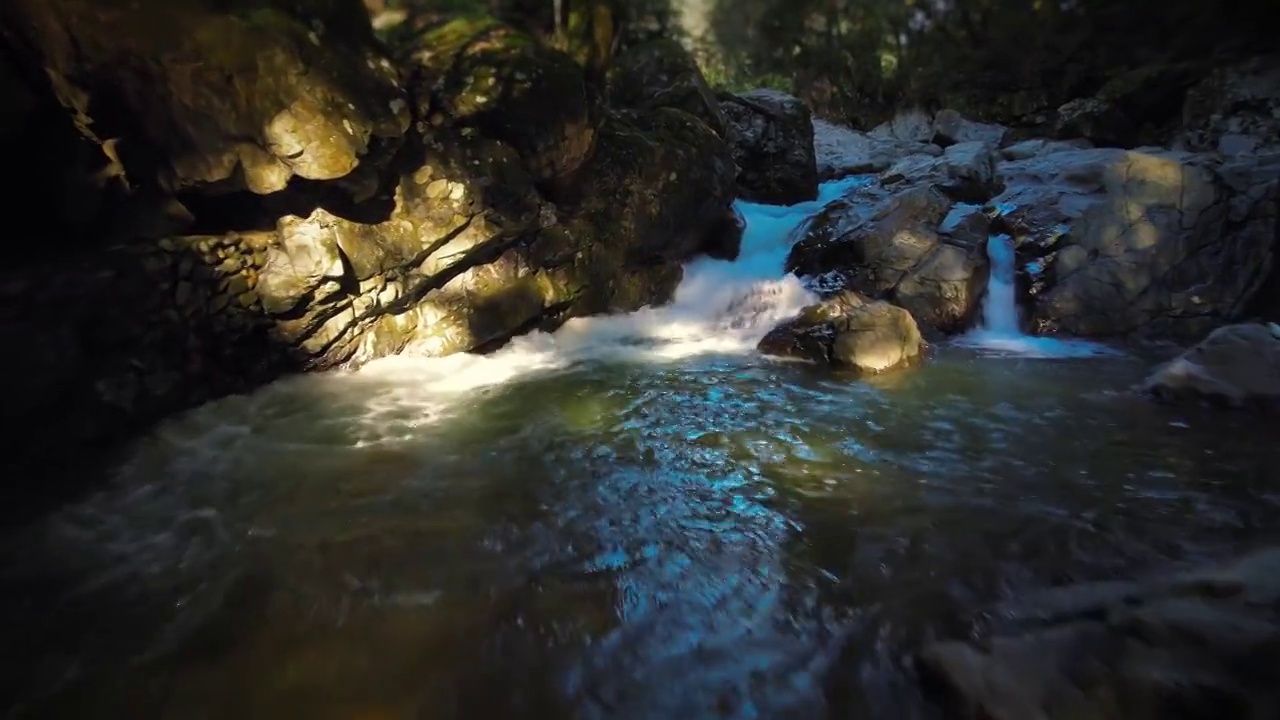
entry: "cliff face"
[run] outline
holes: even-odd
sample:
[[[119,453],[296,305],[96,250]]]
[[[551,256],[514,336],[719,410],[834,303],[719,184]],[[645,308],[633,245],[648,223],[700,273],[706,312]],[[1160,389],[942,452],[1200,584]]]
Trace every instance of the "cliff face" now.
[[[521,331],[552,327],[575,315],[631,309],[668,300],[681,275],[681,263],[714,242],[721,253],[737,173],[728,147],[717,132],[692,114],[672,107],[611,108],[574,59],[488,18],[463,18],[412,29],[394,53],[375,40],[362,0],[241,1],[195,0],[17,0],[1,10],[8,72],[0,74],[19,102],[0,127],[8,146],[36,145],[64,161],[24,192],[48,214],[47,237],[16,239],[41,248],[10,262],[0,274],[0,329],[8,338],[5,415],[11,427],[25,427],[5,461],[17,470],[16,482],[51,471],[68,448],[107,447],[163,415],[297,371],[348,367],[408,348],[429,355],[493,349]]]

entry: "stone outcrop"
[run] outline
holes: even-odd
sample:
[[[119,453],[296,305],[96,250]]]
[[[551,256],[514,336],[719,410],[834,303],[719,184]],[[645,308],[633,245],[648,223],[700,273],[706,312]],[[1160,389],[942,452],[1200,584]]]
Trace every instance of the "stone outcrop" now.
[[[1004,213],[1006,228],[1019,243],[1021,257],[1037,277],[1031,318],[1037,330],[1084,336],[1154,335],[1168,337],[1197,337],[1225,322],[1240,318],[1270,272],[1275,252],[1277,179],[1266,164],[1253,160],[1238,168],[1220,165],[1216,158],[1172,151],[1102,148],[1052,152],[1000,165],[1008,190],[993,201]]]
[[[950,217],[957,204],[933,184],[926,183],[887,196],[885,189],[873,187],[827,207],[811,224],[804,238],[794,246],[786,261],[788,271],[812,279],[818,291],[848,289],[903,306],[930,329],[952,333],[966,329],[977,314],[989,267],[985,252],[985,224],[975,232],[974,217],[966,221]],[[979,212],[977,222],[986,220]],[[965,214],[962,205],[956,215]]]
[[[729,96],[720,105],[739,170],[738,183],[740,196],[746,200],[772,204],[786,205],[816,199],[818,190],[818,175],[815,155],[814,130],[809,108],[797,98],[774,90],[758,89],[739,96]]]
[[[1169,718],[1272,718],[1280,704],[1280,575],[1280,550],[1260,550],[1220,566],[1172,572],[1137,581],[1117,581],[1061,587],[992,610],[996,632],[979,642],[945,641],[926,646],[919,656],[921,670],[947,694],[943,701],[953,717],[1022,720],[1037,718],[1086,717],[1101,720],[1153,720]]]
[[[1273,323],[1251,323],[1225,326],[1217,329],[1197,345],[1159,368],[1142,384],[1142,391],[1164,401],[1205,401],[1235,408],[1280,409],[1280,325]]]
[[[735,167],[729,147],[707,123],[685,110],[663,105],[622,111],[607,106],[589,91],[581,68],[569,58],[491,20],[468,18],[422,28],[399,59],[379,55],[360,0],[290,5],[296,16],[270,5],[232,12],[202,0],[162,3],[153,19],[144,5],[109,15],[100,33],[88,2],[7,5],[7,30],[32,29],[14,42],[33,63],[48,64],[54,90],[91,144],[117,154],[130,195],[185,217],[179,228],[12,268],[0,278],[0,331],[24,344],[24,353],[10,355],[5,416],[31,448],[47,427],[61,427],[61,447],[106,445],[167,414],[220,395],[246,390],[286,372],[346,367],[405,350],[432,355],[493,350],[518,332],[553,328],[571,316],[632,309],[669,300],[688,258],[708,250],[722,257],[736,253]],[[152,60],[152,51],[179,59],[208,51],[208,66],[188,68]],[[106,111],[125,101],[141,121],[129,126]],[[5,458],[28,474],[51,458]],[[190,30],[192,36],[158,31],[152,21]]]
[[[919,359],[923,352],[923,342],[918,328],[910,313],[897,306],[846,291],[818,304],[804,309],[798,317],[779,326],[766,335],[759,344],[759,349],[766,354],[807,360],[853,371],[861,375],[874,375],[909,365]]]
[[[724,135],[725,126],[718,99],[709,87],[692,55],[678,41],[665,39],[647,42],[626,50],[615,60],[609,76],[609,100],[613,106],[644,111],[662,107],[677,108],[697,117],[719,134]]]

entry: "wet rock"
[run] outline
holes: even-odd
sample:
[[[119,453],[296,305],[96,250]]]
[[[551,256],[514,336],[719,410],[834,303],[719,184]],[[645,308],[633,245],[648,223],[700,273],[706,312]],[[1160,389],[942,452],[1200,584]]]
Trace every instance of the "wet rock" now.
[[[680,109],[700,119],[718,134],[724,135],[725,126],[719,103],[691,54],[678,41],[665,39],[646,43],[627,49],[616,58],[609,75],[609,101],[614,107],[635,109],[644,111],[664,107]]]
[[[377,146],[398,144],[411,119],[397,71],[375,45],[366,10],[359,0],[271,5],[230,13],[213,0],[149,0],[108,8],[89,0],[23,0],[5,4],[2,21],[45,69],[58,98],[71,110],[82,133],[119,159],[130,182],[177,191],[215,186],[267,194],[282,189],[292,176],[326,181],[350,174]]]
[[[943,153],[942,147],[929,143],[899,140],[891,137],[874,136],[815,118],[814,123],[814,140],[818,173],[822,180],[839,178],[850,175],[880,172],[887,170],[902,158],[915,155],[938,157]]]
[[[785,205],[811,200],[817,197],[818,178],[814,147],[814,130],[810,110],[802,101],[784,93],[766,89],[758,89],[726,100],[719,105],[726,122],[734,159],[739,168],[738,184],[741,197],[751,201]]]
[[[997,159],[994,147],[983,142],[974,141],[950,146],[938,157],[915,155],[904,158],[885,171],[881,177],[881,182],[887,185],[900,185],[907,186],[924,183],[929,183],[943,190],[954,199],[964,202],[985,202],[1000,192],[1003,187],[996,169]]]
[[[1025,605],[1045,604],[1074,611],[1043,614],[1007,625],[996,635],[978,642],[948,641],[931,644],[918,655],[925,676],[940,681],[955,716],[1006,719],[1073,717],[1134,720],[1162,718],[1272,717],[1280,699],[1276,684],[1280,677],[1280,619],[1277,615],[1276,550],[1263,550],[1222,566],[1160,573],[1138,581],[1095,584],[1100,590],[1080,592],[1071,585],[1028,598]],[[1053,601],[1053,595],[1066,595],[1067,601]]]
[[[459,128],[474,128],[487,137],[505,142],[516,150],[537,183],[542,183],[567,176],[578,169],[593,150],[596,119],[600,112],[588,95],[582,69],[568,56],[545,47],[520,32],[485,17],[462,17],[423,32],[415,45],[410,83],[419,104],[417,116],[444,122]]]
[[[804,238],[794,246],[786,261],[788,271],[809,278],[825,278],[833,288],[855,290],[870,297],[886,299],[910,310],[917,320],[941,332],[958,332],[968,327],[977,313],[988,270],[985,242],[965,233],[960,220],[945,225],[955,204],[935,186],[923,185],[883,198],[858,198],[850,202],[833,203],[812,222]]]
[[[1022,253],[1043,259],[1045,288],[1034,297],[1033,321],[1038,329],[1080,335],[1107,336],[1134,334],[1195,337],[1240,316],[1266,277],[1272,264],[1276,183],[1270,166],[1258,161],[1224,175],[1213,158],[1169,151],[1130,151],[1104,148],[1088,150],[1065,150],[999,165],[1007,190],[992,202],[1003,211]],[[1247,186],[1243,192],[1230,185]]]
[[[770,332],[760,341],[759,348],[765,354],[803,359],[856,371],[860,374],[877,374],[908,365],[918,359],[923,351],[923,341],[916,323],[908,311],[883,301],[872,300],[853,292],[843,292],[819,304],[808,307],[796,318],[781,325]]]
[[[999,148],[1003,145],[1009,133],[1008,128],[997,124],[981,123],[967,119],[955,110],[946,109],[939,112],[933,120],[934,133],[932,139],[933,143],[943,147],[970,142],[981,142],[993,147]]]
[[[1252,323],[1225,326],[1215,330],[1203,341],[1182,355],[1158,369],[1143,383],[1143,390],[1163,400],[1206,400],[1237,407],[1280,408],[1280,326],[1273,324]]]

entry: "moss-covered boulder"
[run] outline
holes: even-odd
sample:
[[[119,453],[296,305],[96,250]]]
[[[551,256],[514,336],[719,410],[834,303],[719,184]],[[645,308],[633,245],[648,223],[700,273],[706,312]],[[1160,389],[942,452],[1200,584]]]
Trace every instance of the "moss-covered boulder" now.
[[[360,0],[323,0],[226,4],[215,0],[13,0],[0,10],[7,41],[44,69],[59,99],[73,114],[81,131],[118,159],[131,183],[177,191],[208,187],[266,193],[281,190],[293,176],[325,181],[350,174],[374,148],[398,142],[410,124],[409,108],[396,70],[375,45],[365,9]]]
[[[641,44],[625,51],[616,59],[609,76],[609,101],[614,107],[635,109],[645,111],[661,107],[669,107],[682,110],[700,119],[716,132],[724,135],[724,120],[717,99],[707,84],[693,56],[676,40],[664,39]]]
[[[791,95],[768,89],[757,89],[739,96],[726,96],[720,106],[727,125],[727,136],[733,147],[735,161],[740,169],[738,181],[740,197],[751,201],[774,204],[791,204],[816,199],[818,190],[818,174],[811,112],[803,102]]]
[[[583,71],[568,55],[535,42],[531,37],[485,16],[469,16],[452,20],[420,33],[409,62],[412,67],[410,83],[416,100],[418,115],[433,127],[447,126],[472,129],[485,136],[506,142],[518,152],[536,182],[560,179],[577,170],[593,150],[599,108],[589,95]]]

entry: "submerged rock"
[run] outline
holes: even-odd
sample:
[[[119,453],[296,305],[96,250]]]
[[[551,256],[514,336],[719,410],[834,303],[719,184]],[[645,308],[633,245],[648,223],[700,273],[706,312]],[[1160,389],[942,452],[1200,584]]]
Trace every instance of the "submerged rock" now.
[[[818,177],[814,149],[814,129],[809,108],[799,99],[781,92],[759,88],[739,96],[732,96],[721,103],[720,108],[726,121],[735,161],[739,167],[738,185],[741,197],[749,201],[786,205],[816,199],[818,191]]]
[[[1252,323],[1226,326],[1217,329],[1200,343],[1179,357],[1157,369],[1143,384],[1144,391],[1162,400],[1206,400],[1225,404],[1232,407],[1255,407],[1280,410],[1280,327],[1275,324]]]
[[[1016,613],[1001,633],[981,642],[947,641],[930,644],[919,654],[919,664],[928,678],[939,680],[955,717],[1025,720],[1029,718],[1087,717],[1102,720],[1161,720],[1165,718],[1272,717],[1280,703],[1280,585],[1275,580],[1280,569],[1280,550],[1263,550],[1222,566],[1165,574],[1130,583],[1097,583],[1056,589],[1024,603],[1028,607],[1049,606],[1058,610],[1050,615]],[[1011,617],[1004,609],[996,609],[996,617]]]
[[[786,266],[789,271],[804,277],[839,276],[838,287],[851,289],[875,298],[884,298],[908,309],[920,321],[941,332],[957,332],[966,329],[977,312],[989,268],[984,243],[965,236],[959,224],[943,235],[942,227],[955,203],[934,186],[925,184],[883,199],[832,204],[812,222],[804,238],[791,249]]]
[[[804,309],[797,318],[784,323],[767,334],[758,345],[765,354],[803,359],[856,371],[860,374],[877,374],[907,365],[918,359],[923,351],[923,341],[916,323],[908,311],[883,301],[873,300],[853,292],[843,292],[823,302]]]

